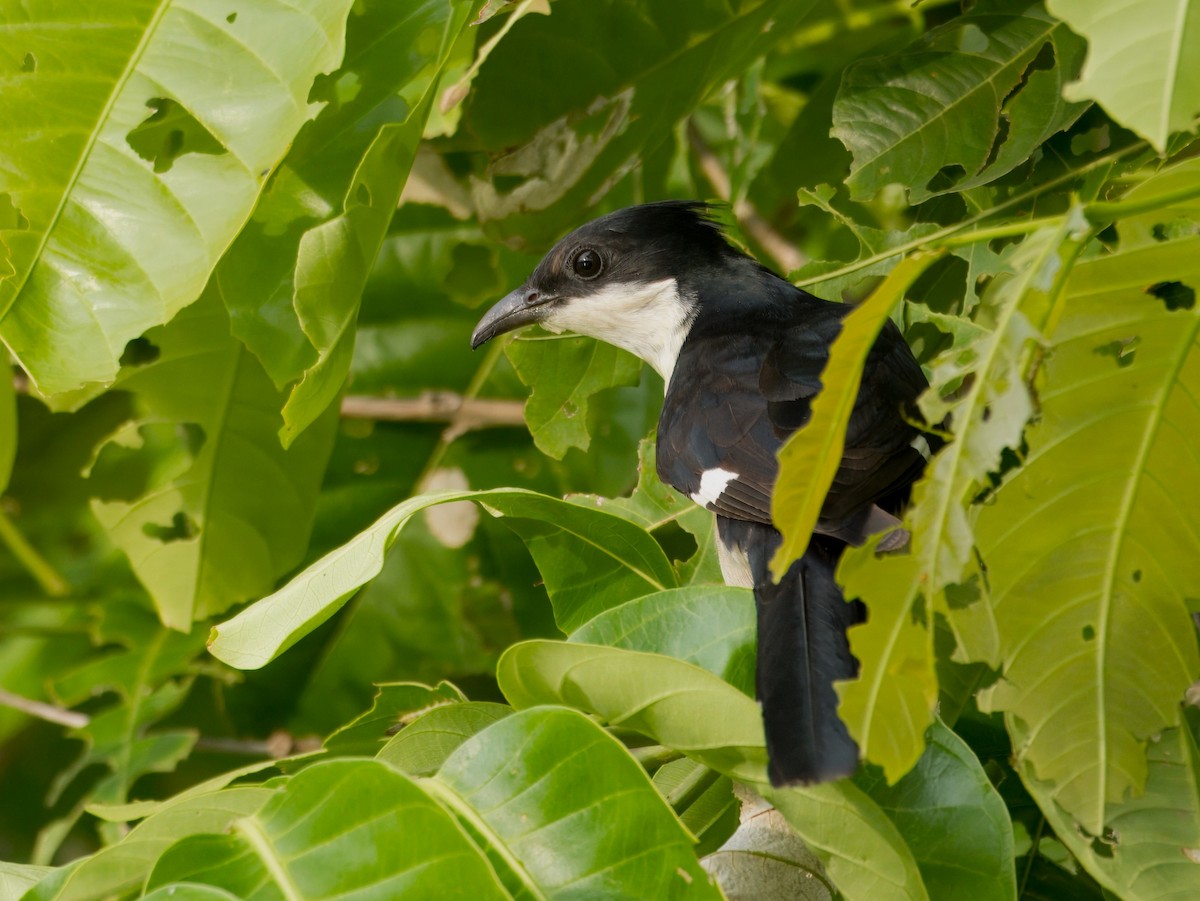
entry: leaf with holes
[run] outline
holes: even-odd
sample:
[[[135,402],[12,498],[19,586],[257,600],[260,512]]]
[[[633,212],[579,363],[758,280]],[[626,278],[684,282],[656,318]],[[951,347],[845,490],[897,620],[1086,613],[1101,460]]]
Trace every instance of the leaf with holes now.
[[[1058,88],[1080,64],[1081,42],[1067,27],[1046,13],[1039,2],[1004,3],[1000,0],[983,0],[964,15],[930,31],[899,53],[858,62],[846,70],[833,111],[833,133],[854,155],[848,185],[855,200],[871,199],[888,183],[904,184],[913,204],[945,189],[973,186],[1001,176],[1025,160],[1044,139],[1070,125],[1085,107],[1061,102]]]
[[[1083,0],[1047,0],[1048,10],[1088,40],[1087,60],[1078,81],[1066,87],[1066,96],[1072,100],[1095,99],[1118,122],[1146,138],[1160,151],[1165,150],[1169,136],[1177,131],[1194,132],[1200,109],[1200,3],[1195,0],[1112,0],[1100,4]]]
[[[433,101],[433,86],[477,4],[472,0],[435,0],[398,4],[381,0],[357,3],[347,25],[345,57],[339,70],[318,80],[313,96],[326,104],[317,117],[300,132],[247,225],[218,267],[216,277],[236,334],[255,354],[278,387],[291,384],[280,435],[286,445],[313,422],[341,390],[350,366],[362,291],[406,180]]]
[[[349,542],[314,563],[279,590],[214,628],[208,647],[214,655],[241,670],[262,667],[331,616],[361,587],[379,574],[388,548],[413,515],[435,505],[469,499],[508,519],[527,544],[544,578],[560,628],[573,629],[603,610],[634,597],[676,586],[675,575],[659,544],[641,528],[617,516],[525,490],[499,489],[492,491],[441,491],[418,496],[401,503]]]
[[[976,532],[989,572],[991,594],[1000,635],[1005,677],[984,696],[988,706],[1023,724],[1015,755],[1041,782],[1054,783],[1051,798],[1094,835],[1107,824],[1106,807],[1141,791],[1147,775],[1145,745],[1150,737],[1180,722],[1179,700],[1200,669],[1194,630],[1188,615],[1200,593],[1200,460],[1189,437],[1200,433],[1200,311],[1194,300],[1200,281],[1200,236],[1180,240],[1148,243],[1076,265],[1067,284],[1063,312],[1049,339],[1040,421],[1029,429],[1026,463],[981,511]]]
[[[876,559],[873,543],[846,551],[838,573],[848,595],[864,600],[870,613],[867,622],[850,630],[851,649],[863,665],[859,679],[839,686],[840,711],[867,758],[883,766],[888,779],[896,780],[920,758],[937,696],[932,620],[935,611],[945,616],[958,642],[958,658],[997,663],[998,650],[995,625],[986,602],[975,592],[975,603],[948,603],[946,587],[971,580],[967,572],[975,559],[971,504],[999,465],[1004,449],[1018,446],[1035,407],[1023,375],[1031,344],[1055,302],[1072,263],[1089,231],[1077,212],[1024,242],[1013,262],[1014,274],[993,281],[980,306],[973,339],[950,348],[931,363],[932,388],[920,401],[926,421],[951,426],[954,434],[932,459],[914,489],[905,522],[912,536],[907,552]]]
[[[112,381],[127,342],[168,319],[199,296],[218,259],[245,223],[271,173],[302,126],[320,107],[308,100],[316,76],[335,68],[341,59],[350,0],[309,0],[244,6],[232,15],[226,0],[145,0],[123,8],[100,2],[60,4],[39,0],[6,17],[3,68],[17,74],[0,101],[0,132],[4,158],[0,188],[18,212],[19,226],[0,233],[10,250],[16,276],[0,281],[0,332],[42,393],[52,395]]]
[[[1054,801],[1057,790],[1054,784],[1040,780],[1028,762],[1020,768],[1021,776],[1057,835],[1094,878],[1117,897],[1137,901],[1175,897],[1185,898],[1193,893],[1200,862],[1200,721],[1194,709],[1187,712],[1181,727],[1168,729],[1147,746],[1147,779],[1144,793],[1107,806],[1104,832],[1095,836],[1086,830]],[[1007,717],[1015,742],[1023,742],[1027,733],[1021,724]]]
[[[297,564],[305,553],[323,471],[331,451],[338,411],[330,406],[320,423],[285,451],[275,434],[282,398],[251,353],[230,335],[228,317],[211,289],[171,323],[149,333],[142,343],[148,362],[125,368],[118,385],[135,395],[141,416],[125,425],[100,448],[92,468],[95,513],[153,597],[163,622],[179,630],[271,589],[279,577]],[[113,488],[110,483],[133,471],[137,483]]]

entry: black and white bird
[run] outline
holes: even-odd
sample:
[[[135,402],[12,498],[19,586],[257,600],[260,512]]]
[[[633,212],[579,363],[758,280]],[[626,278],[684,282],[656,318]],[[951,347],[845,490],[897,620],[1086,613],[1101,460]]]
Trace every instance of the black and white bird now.
[[[808,421],[831,345],[850,306],[821,300],[799,289],[731,245],[701,202],[660,202],[619,210],[580,227],[554,246],[523,285],[499,301],[480,321],[471,339],[474,348],[500,334],[535,323],[553,331],[568,330],[622,347],[649,363],[665,379],[666,393],[657,432],[657,472],[661,479],[716,514],[722,572],[727,583],[754,588],[758,623],[757,692],[762,704],[772,783],[818,783],[854,773],[859,749],[838,716],[834,681],[855,678],[858,666],[848,647],[846,628],[865,619],[862,603],[846,600],[833,578],[838,557],[846,544],[860,544],[873,532],[893,530],[882,546],[893,547],[907,539],[893,513],[923,466],[928,447],[914,422],[914,402],[928,383],[899,330],[889,321],[870,351],[846,436],[844,453],[809,547],[776,585],[767,566],[781,539],[771,519],[771,494],[778,472],[776,453],[787,438]]]

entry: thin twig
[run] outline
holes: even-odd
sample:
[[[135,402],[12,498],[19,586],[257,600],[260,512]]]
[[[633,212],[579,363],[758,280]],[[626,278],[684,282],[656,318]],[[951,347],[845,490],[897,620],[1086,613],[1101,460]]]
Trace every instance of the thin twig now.
[[[88,715],[24,697],[0,688],[0,705],[20,711],[41,720],[74,729],[80,729],[88,725],[91,719]]]
[[[453,392],[428,392],[415,397],[395,398],[349,395],[343,399],[341,409],[342,418],[365,419],[380,421],[446,422],[454,424],[459,432],[494,426],[520,426],[524,424],[524,401],[515,400],[466,398]]]
[[[806,257],[797,250],[762,217],[752,203],[745,199],[738,199],[732,206],[734,216],[745,230],[773,259],[785,273],[798,268],[806,262]],[[732,188],[730,179],[716,155],[704,140],[694,122],[690,120],[687,124],[687,137],[700,169],[718,197],[726,202],[730,201]]]

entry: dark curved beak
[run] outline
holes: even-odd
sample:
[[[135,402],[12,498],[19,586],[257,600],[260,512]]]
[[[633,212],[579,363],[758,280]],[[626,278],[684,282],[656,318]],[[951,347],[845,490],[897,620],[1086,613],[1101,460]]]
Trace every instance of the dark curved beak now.
[[[522,286],[507,295],[493,306],[483,317],[475,328],[471,338],[471,348],[475,349],[498,335],[515,330],[521,327],[539,322],[544,318],[547,304],[554,299],[526,286]]]

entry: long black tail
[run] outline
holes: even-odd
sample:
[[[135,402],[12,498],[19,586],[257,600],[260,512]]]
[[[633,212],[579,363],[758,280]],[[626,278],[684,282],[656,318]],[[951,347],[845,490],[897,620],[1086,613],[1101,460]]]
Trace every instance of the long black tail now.
[[[769,760],[769,774],[772,784],[815,783],[852,775],[858,766],[858,749],[838,715],[833,681],[855,678],[859,664],[849,651],[846,628],[865,619],[865,607],[858,601],[847,603],[833,576],[843,543],[815,535],[803,557],[795,562],[778,584],[772,584],[768,564],[780,539],[775,529],[762,524],[719,520],[721,541],[744,550],[754,582],[758,627],[757,692],[762,705]]]

